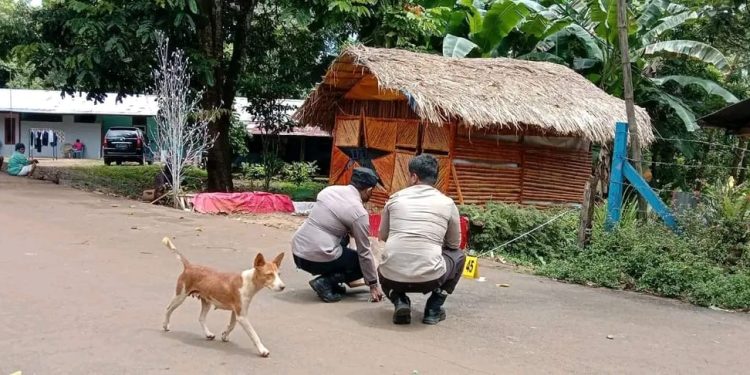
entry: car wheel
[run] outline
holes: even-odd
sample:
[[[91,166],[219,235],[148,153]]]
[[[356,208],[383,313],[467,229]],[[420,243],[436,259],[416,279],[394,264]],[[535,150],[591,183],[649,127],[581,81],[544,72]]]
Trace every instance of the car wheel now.
[[[139,160],[138,162],[140,166],[144,165],[145,157],[146,156],[142,156]]]
[[[110,166],[112,162],[110,159],[105,158],[104,160],[104,164],[107,166]]]
[[[149,165],[153,165],[154,161],[153,163],[153,160],[148,160],[147,163]]]
[[[122,165],[122,161],[118,160],[117,162],[116,160],[116,165],[121,166]]]

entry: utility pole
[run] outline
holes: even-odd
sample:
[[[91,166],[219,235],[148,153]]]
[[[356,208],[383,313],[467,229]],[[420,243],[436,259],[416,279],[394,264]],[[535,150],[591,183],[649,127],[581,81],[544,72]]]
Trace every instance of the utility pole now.
[[[631,67],[629,55],[628,34],[628,9],[626,0],[617,0],[618,32],[619,45],[620,49],[623,73],[624,97],[626,109],[628,127],[631,135],[630,140],[630,155],[637,172],[642,175],[642,156],[639,135],[635,115],[633,85]],[[645,220],[648,206],[644,198],[638,195],[638,209],[639,217]]]

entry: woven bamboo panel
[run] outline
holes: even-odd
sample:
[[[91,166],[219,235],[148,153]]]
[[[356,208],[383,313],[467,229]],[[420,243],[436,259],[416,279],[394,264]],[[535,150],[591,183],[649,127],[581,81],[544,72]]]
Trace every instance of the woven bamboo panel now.
[[[454,158],[459,159],[477,160],[490,162],[505,163],[515,163],[520,165],[522,158],[522,145],[514,143],[499,142],[494,140],[475,138],[470,139],[459,135],[455,140]]]
[[[523,202],[579,203],[582,201],[584,187],[591,174],[591,157],[589,152],[583,151],[532,147],[528,147],[524,153]]]
[[[347,147],[358,146],[360,137],[360,118],[356,118],[339,116],[336,120],[334,139],[334,145],[337,146]]]
[[[368,147],[391,152],[395,150],[397,134],[399,130],[397,121],[393,121],[371,118],[365,118],[365,132],[367,144]]]
[[[419,134],[419,122],[415,120],[400,119],[398,126],[396,145],[398,147],[414,148],[415,150],[417,147],[418,140]]]
[[[385,191],[386,193],[390,192],[394,174],[395,161],[396,155],[394,154],[391,154],[378,158],[372,160],[374,166],[385,187]]]
[[[352,172],[351,168],[345,171],[345,169],[350,160],[348,156],[337,147],[335,145],[333,149],[330,167],[329,180],[329,184],[335,185],[348,184],[350,180]]]
[[[523,130],[509,127],[502,128],[482,129],[470,128],[463,126],[459,126],[456,133],[460,136],[464,136],[472,138],[480,138],[488,136],[505,135],[522,135],[524,134]]]
[[[438,164],[438,178],[435,187],[442,192],[446,193],[450,182],[451,176],[451,168],[450,170],[451,161],[449,157],[445,156],[437,156]]]
[[[395,155],[395,164],[392,182],[390,192],[392,194],[408,186],[409,179],[408,164],[414,154],[403,152],[396,152]]]
[[[373,194],[369,202],[371,207],[376,208],[382,209],[385,205],[390,196],[387,192],[379,188],[374,189]]]
[[[465,204],[482,204],[490,201],[519,202],[521,197],[521,168],[496,168],[483,165],[469,164],[456,164],[455,168]],[[458,201],[458,194],[455,184],[449,184],[448,193],[454,200]]]
[[[443,124],[442,126],[434,125],[426,125],[424,128],[424,132],[422,146],[423,150],[440,151],[449,152],[451,144],[451,128],[449,124]]]
[[[403,100],[398,101],[362,100],[344,100],[339,103],[339,115],[358,116],[363,112],[366,117],[371,117],[385,119],[420,119],[410,107],[407,101]]]

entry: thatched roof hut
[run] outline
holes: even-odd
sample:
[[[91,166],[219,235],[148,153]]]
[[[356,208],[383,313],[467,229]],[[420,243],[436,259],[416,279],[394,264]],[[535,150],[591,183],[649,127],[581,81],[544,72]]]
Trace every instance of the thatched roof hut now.
[[[347,48],[331,66],[323,81],[311,94],[297,113],[299,120],[305,125],[319,125],[329,129],[333,128],[337,101],[343,97],[365,99],[408,100],[419,118],[431,123],[440,124],[455,119],[470,127],[479,128],[499,127],[520,129],[525,126],[535,126],[564,135],[578,135],[593,142],[602,143],[613,140],[616,121],[626,121],[624,101],[601,90],[583,76],[560,64],[500,58],[477,59],[458,59],[394,49],[385,49],[356,46]],[[650,119],[644,108],[636,107],[636,113],[639,132],[644,143],[653,141]],[[361,97],[349,91],[353,89],[366,88],[375,84],[378,89],[378,97]]]
[[[625,121],[625,106],[622,100],[609,95],[569,68],[557,64],[500,58],[484,59],[458,59],[394,49],[383,49],[354,46],[348,48],[333,62],[324,78],[294,115],[301,125],[318,126],[334,132],[331,183],[346,183],[352,164],[374,165],[385,182],[381,201],[405,184],[404,169],[410,155],[429,152],[442,157],[440,188],[463,202],[480,203],[492,199],[507,200],[525,203],[550,202],[578,202],[585,182],[590,172],[589,143],[605,143],[613,140],[616,121]],[[638,130],[644,145],[654,140],[649,117],[644,109],[636,107]],[[555,175],[557,183],[533,180],[537,174],[535,165],[552,166],[556,173],[540,170],[540,177]],[[551,193],[559,189],[563,194]],[[488,173],[498,178],[487,178]],[[343,171],[335,170],[337,164]]]

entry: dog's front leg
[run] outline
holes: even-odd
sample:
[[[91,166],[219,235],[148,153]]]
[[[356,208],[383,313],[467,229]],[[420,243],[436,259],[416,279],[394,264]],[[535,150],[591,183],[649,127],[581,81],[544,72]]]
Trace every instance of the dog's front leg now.
[[[228,341],[228,336],[234,328],[236,324],[237,318],[236,320],[236,315],[233,311],[231,314],[230,321],[226,328],[224,332],[222,332],[221,338],[224,342]]]
[[[259,337],[248,320],[245,316],[241,315],[237,317],[237,320],[246,332],[250,337],[262,357],[268,357],[270,354],[269,350],[262,344]]]
[[[205,335],[208,340],[213,340],[216,336],[210,331],[205,322],[206,321],[206,317],[210,309],[211,305],[209,302],[202,298],[201,299],[202,309],[199,318],[199,322],[203,330]]]

